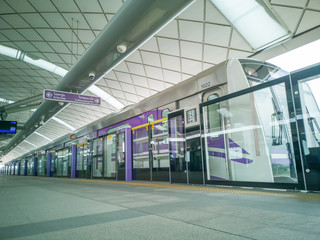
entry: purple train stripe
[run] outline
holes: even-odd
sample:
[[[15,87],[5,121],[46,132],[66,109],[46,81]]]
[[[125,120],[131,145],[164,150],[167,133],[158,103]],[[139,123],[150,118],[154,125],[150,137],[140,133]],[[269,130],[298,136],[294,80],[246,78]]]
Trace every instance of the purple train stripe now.
[[[226,154],[222,152],[209,151],[209,156],[219,157],[222,158],[226,158]]]
[[[226,179],[214,176],[210,176],[210,180],[216,180],[225,181],[229,181]]]
[[[241,148],[242,149],[242,153],[245,154],[249,154],[247,151],[242,148],[236,143],[231,139],[229,137],[229,147],[232,148]]]
[[[282,158],[274,159],[273,157],[272,162],[274,164],[288,165],[291,164],[291,159],[287,158]]]
[[[253,162],[253,160],[245,158],[240,158],[238,159],[231,159],[231,161],[232,161],[244,164],[249,164]]]

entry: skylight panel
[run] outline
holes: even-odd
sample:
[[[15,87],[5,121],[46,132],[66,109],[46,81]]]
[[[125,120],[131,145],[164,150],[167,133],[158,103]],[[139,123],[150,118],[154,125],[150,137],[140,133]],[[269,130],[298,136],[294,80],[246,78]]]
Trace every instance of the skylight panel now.
[[[269,8],[263,0],[236,0],[238,1],[230,0],[211,0],[213,3],[224,15],[238,31],[251,46],[255,51],[267,47],[285,39],[289,37],[289,31],[284,28],[274,14]]]

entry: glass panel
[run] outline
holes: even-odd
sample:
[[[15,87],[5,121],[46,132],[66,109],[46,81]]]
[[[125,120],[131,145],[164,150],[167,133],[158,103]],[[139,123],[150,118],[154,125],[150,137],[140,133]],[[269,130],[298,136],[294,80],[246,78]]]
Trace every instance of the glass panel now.
[[[28,176],[32,176],[33,174],[34,161],[33,158],[30,158],[26,161],[28,161],[27,166],[27,174]]]
[[[149,114],[151,115],[148,115],[147,119],[148,123],[155,121],[154,120],[154,114]]]
[[[57,176],[68,176],[69,171],[69,167],[71,167],[71,162],[70,164],[71,158],[71,154],[69,148],[63,148],[65,149],[58,150],[56,153],[57,158],[56,161]]]
[[[115,163],[116,159],[116,134],[109,134],[111,135],[107,135],[104,139],[104,148],[106,151],[105,150],[104,169],[104,177],[111,178],[115,178],[116,176],[116,167]]]
[[[46,155],[44,154],[40,155],[38,158],[37,173],[38,176],[45,176],[46,172],[46,164],[47,166],[46,162],[47,158],[46,160]]]
[[[126,168],[125,162],[125,158],[126,148],[125,143],[126,145],[125,138],[125,133],[123,132],[117,134],[117,172],[117,180],[125,180],[125,166]]]
[[[25,161],[23,161],[25,160],[21,161],[20,170],[20,175],[23,176],[25,172]]]
[[[311,190],[320,190],[320,127],[320,113],[319,109],[320,99],[319,87],[320,83],[320,78],[315,78],[317,79],[299,81],[299,88],[303,123],[304,129],[299,129],[303,150],[305,156],[305,160],[304,167],[307,184],[307,188]]]
[[[118,168],[125,168],[125,133],[120,133],[119,135],[118,133],[117,150],[117,154]]]
[[[155,181],[169,181],[169,156],[168,133],[168,128],[167,130],[168,121],[163,121],[165,122],[156,123],[152,129],[152,139],[151,141],[153,157],[153,169],[152,180]]]
[[[171,118],[170,119],[169,144],[170,142],[170,162],[171,178],[171,182],[179,182],[186,183],[187,181],[186,168],[185,153],[184,155],[185,147],[185,137],[183,125],[183,117],[184,116],[180,115],[179,116]]]
[[[145,126],[141,128],[137,129],[134,130],[133,137],[133,179],[140,180],[150,180],[149,151],[148,140],[149,142],[148,136],[148,132]]]
[[[83,160],[84,156],[83,156],[84,154],[83,149],[83,145],[79,145],[78,147],[77,145],[77,151],[76,170],[78,171],[82,171],[83,169]]]
[[[102,177],[103,163],[103,143],[102,138],[98,138],[93,141],[93,150],[92,154],[93,160],[92,165],[93,163],[93,177]]]
[[[205,152],[207,167],[207,180],[219,180],[242,181],[296,183],[297,181],[296,172],[288,113],[285,87],[283,83],[275,86],[270,87],[224,101],[219,102],[219,107],[210,105],[203,108],[204,116]],[[220,118],[222,121],[214,121],[213,118]]]
[[[164,109],[161,114],[161,118],[166,118],[170,110],[168,109]]]
[[[243,59],[244,60],[240,60],[241,64],[246,75],[248,79],[250,86],[254,86],[256,85],[264,82],[273,80],[289,74],[289,73],[273,65],[269,64],[261,64],[261,62],[257,62],[253,60]]]

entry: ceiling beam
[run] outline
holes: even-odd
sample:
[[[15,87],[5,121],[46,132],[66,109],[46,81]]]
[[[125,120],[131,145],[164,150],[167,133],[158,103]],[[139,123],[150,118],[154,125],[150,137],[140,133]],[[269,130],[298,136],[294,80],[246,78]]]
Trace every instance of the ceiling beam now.
[[[55,89],[59,91],[69,91],[81,93],[104,76],[159,31],[168,23],[196,0],[152,0],[127,0],[86,51],[60,82]],[[45,100],[39,107],[25,125],[25,129],[16,134],[16,135],[6,147],[4,154],[8,153],[17,145],[35,131],[41,121],[47,121],[66,106],[60,103]],[[89,78],[90,73],[94,73],[95,79]]]

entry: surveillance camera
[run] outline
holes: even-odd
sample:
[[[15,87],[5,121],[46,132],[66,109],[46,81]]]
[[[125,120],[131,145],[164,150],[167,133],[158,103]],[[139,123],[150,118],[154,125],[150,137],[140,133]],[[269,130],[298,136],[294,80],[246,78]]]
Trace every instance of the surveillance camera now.
[[[122,44],[121,44],[117,46],[117,51],[120,53],[124,53],[127,49],[126,45]]]
[[[95,74],[93,73],[89,73],[89,78],[90,80],[94,80],[95,78]]]

